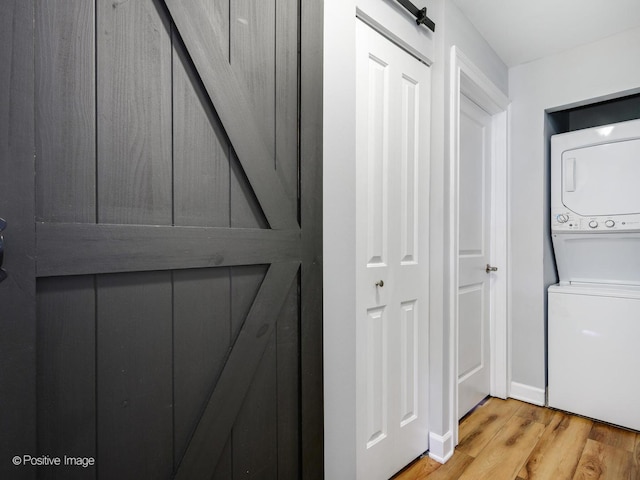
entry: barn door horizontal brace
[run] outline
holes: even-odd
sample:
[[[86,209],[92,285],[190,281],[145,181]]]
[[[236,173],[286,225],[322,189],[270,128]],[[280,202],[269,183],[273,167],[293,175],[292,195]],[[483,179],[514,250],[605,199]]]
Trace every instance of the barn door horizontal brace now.
[[[424,25],[432,31],[435,32],[435,24],[427,15],[427,11],[426,7],[419,9],[412,3],[408,0],[397,0],[403,7],[407,9],[410,13],[416,17],[416,23],[419,25]]]

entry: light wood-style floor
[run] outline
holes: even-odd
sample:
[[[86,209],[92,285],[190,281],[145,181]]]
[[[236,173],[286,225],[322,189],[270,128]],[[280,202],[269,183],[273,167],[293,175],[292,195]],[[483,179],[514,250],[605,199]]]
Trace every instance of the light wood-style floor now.
[[[543,407],[539,407],[511,399],[505,400],[491,398],[462,420],[459,429],[459,444],[453,456],[446,464],[442,465],[426,457],[418,460],[395,476],[393,480],[565,480],[591,479],[610,480],[640,480],[640,433],[617,428],[598,422]]]

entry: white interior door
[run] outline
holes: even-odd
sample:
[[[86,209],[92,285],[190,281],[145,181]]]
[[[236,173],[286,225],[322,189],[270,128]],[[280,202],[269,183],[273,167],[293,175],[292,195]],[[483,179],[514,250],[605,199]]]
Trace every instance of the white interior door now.
[[[491,186],[491,116],[461,93],[460,104],[459,186],[458,267],[458,324],[457,329],[458,353],[457,364],[458,386],[458,420],[489,394],[491,377],[490,368],[490,284],[491,274],[487,270],[490,259]]]
[[[356,215],[357,343],[356,347],[357,455],[358,479],[387,479],[428,449],[427,389],[428,385],[428,280],[429,272],[428,241],[430,69],[363,23],[357,22],[357,120]]]

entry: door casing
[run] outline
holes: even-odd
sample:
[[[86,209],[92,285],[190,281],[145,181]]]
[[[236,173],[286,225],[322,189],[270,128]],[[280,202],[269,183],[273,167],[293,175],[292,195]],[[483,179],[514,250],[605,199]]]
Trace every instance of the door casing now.
[[[450,154],[447,215],[449,226],[447,252],[448,281],[446,299],[449,312],[449,336],[450,392],[449,419],[453,434],[453,446],[458,444],[457,406],[458,402],[457,376],[458,372],[457,358],[458,290],[458,269],[457,265],[459,196],[458,179],[459,174],[460,114],[460,95],[464,94],[492,116],[492,126],[491,231],[490,258],[500,270],[490,291],[491,395],[503,398],[508,396],[509,363],[507,314],[508,304],[507,282],[509,277],[507,220],[508,216],[507,191],[507,161],[508,157],[507,128],[509,100],[502,92],[457,46],[452,46],[450,57],[450,146]]]

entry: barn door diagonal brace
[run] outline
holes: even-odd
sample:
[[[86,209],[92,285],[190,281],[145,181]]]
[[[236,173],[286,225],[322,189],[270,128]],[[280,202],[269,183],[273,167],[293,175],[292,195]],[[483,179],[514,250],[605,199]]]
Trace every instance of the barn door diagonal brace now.
[[[432,31],[435,32],[435,24],[427,15],[427,11],[426,7],[420,9],[408,0],[397,0],[403,7],[413,14],[416,18],[416,23],[419,25],[424,25]]]

